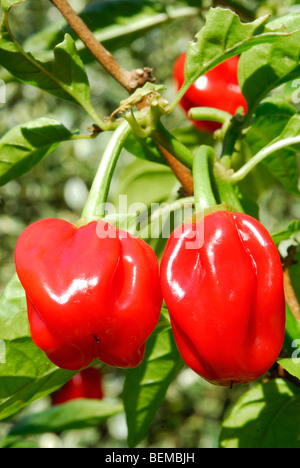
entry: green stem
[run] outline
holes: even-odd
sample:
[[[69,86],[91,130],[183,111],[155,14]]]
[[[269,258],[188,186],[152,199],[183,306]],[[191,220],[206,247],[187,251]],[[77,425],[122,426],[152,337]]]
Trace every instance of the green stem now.
[[[104,217],[105,213],[105,203],[106,203],[113,174],[120,154],[125,142],[131,131],[131,127],[126,120],[115,130],[111,139],[106,148],[102,158],[97,172],[91,188],[90,193],[82,214],[82,218]]]
[[[134,114],[133,110],[131,108],[130,112],[131,113],[124,117],[128,122],[132,128],[134,132],[139,138],[144,139],[148,137],[149,136],[147,131],[142,128],[137,121]]]
[[[159,208],[154,211],[151,215],[149,222],[141,231],[138,231],[136,227],[136,218],[131,222],[127,230],[132,234],[137,237],[143,238],[147,238],[149,234],[149,226],[151,233],[153,223],[160,219],[164,219],[164,217],[175,211],[183,209],[186,207],[194,205],[195,201],[194,202],[194,197],[187,197],[175,201],[171,203],[164,204]]]
[[[213,206],[217,204],[212,188],[211,184],[210,165],[210,161],[215,159],[215,153],[212,147],[202,145],[198,150],[195,156],[194,161],[193,168],[194,190],[194,194],[195,202],[199,209],[204,209]]]
[[[222,133],[224,137],[222,153],[222,157],[227,156],[231,158],[234,152],[235,146],[237,141],[240,137],[243,125],[245,121],[245,116],[238,114],[233,116],[229,113],[215,108],[199,107],[201,108],[194,108],[190,109],[189,113],[189,117],[195,120],[202,120],[218,122],[223,125]]]
[[[244,211],[233,186],[229,179],[226,167],[220,161],[216,161],[214,168],[214,177],[218,191],[219,197],[221,203],[225,203],[231,207],[235,210],[239,212],[243,212]]]
[[[94,135],[90,134],[73,134],[70,139],[74,141],[81,140],[85,140],[94,139],[95,137]]]
[[[241,135],[241,128],[240,126],[236,126],[233,119],[229,123],[228,127],[225,132],[224,137],[223,144],[222,153],[221,157],[223,158],[227,157],[227,158],[231,159],[235,150],[235,145],[236,147],[237,142]]]
[[[267,157],[283,148],[298,144],[300,143],[300,136],[296,136],[298,137],[293,137],[284,139],[277,142],[263,149],[254,156],[246,163],[240,169],[230,176],[229,181],[233,184],[240,181],[248,175],[253,168]]]
[[[218,122],[223,124],[227,121],[231,119],[232,119],[232,115],[224,111],[218,109],[206,107],[196,107],[190,109],[188,115],[189,113],[189,117],[195,120],[200,120],[213,121]]]
[[[194,154],[190,150],[175,137],[159,122],[155,131],[151,135],[153,140],[164,148],[177,159],[183,164],[191,170],[193,166]]]

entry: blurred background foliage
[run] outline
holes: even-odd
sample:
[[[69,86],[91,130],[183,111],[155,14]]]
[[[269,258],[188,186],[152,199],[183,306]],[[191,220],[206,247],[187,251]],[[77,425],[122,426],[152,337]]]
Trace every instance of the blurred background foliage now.
[[[0,294],[14,271],[14,248],[17,238],[26,226],[41,218],[52,217],[61,218],[72,222],[79,218],[97,167],[109,135],[105,133],[94,140],[84,140],[64,143],[30,172],[0,188]],[[221,421],[228,410],[244,390],[239,388],[231,390],[215,387],[205,382],[185,367],[170,387],[165,400],[157,414],[147,437],[140,445],[147,447],[217,447]],[[153,67],[157,82],[166,85],[165,97],[171,99],[176,90],[172,78],[172,67],[177,56],[186,49],[187,44],[203,24],[203,18],[199,15],[192,18],[178,18],[150,30],[143,35],[139,33],[127,43],[119,40],[107,44],[119,62],[129,69],[146,66]],[[0,136],[4,135],[11,127],[42,116],[53,117],[72,131],[79,129],[83,134],[91,123],[89,117],[77,107],[59,100],[37,89],[17,82],[0,69],[0,78],[5,81],[6,103],[0,105]],[[180,186],[167,167],[163,167],[165,177],[161,179],[161,170],[157,170],[157,165],[136,159],[128,152],[124,151],[117,168],[110,195],[111,201],[128,189],[131,201],[141,201],[150,202],[155,185],[156,202],[165,201],[169,193],[176,194]],[[44,434],[16,442],[16,446],[21,445],[46,448],[53,447],[126,447],[126,424],[124,414],[119,414],[99,427],[56,434]],[[260,209],[260,219],[272,231],[285,227],[290,220],[300,217],[300,201],[289,195],[279,185],[273,184],[261,193],[258,187],[255,197]],[[31,0],[16,7],[12,16],[12,28],[20,42],[24,43],[34,34],[50,25],[61,24],[61,16],[48,0]],[[90,81],[93,105],[101,116],[109,115],[126,96],[124,90],[102,70],[99,64],[87,61],[87,70]],[[272,16],[280,16],[300,9],[297,0],[272,0],[262,1],[244,0],[212,2],[203,0],[204,7],[223,5],[236,10],[244,21],[268,13]],[[168,119],[167,124],[173,129],[177,127],[182,139],[191,143],[206,142],[212,137],[200,133],[191,128],[181,110],[177,109]],[[121,395],[124,377],[122,372],[104,367],[104,393],[115,398]],[[35,403],[9,421],[0,424],[0,437],[5,435],[14,422],[29,413],[40,411],[50,405],[50,399],[46,398]],[[182,6],[202,6],[200,1],[177,2],[165,0],[157,3],[157,10],[161,5]],[[71,5],[77,12],[93,3],[85,0],[71,0]],[[288,87],[285,91],[286,99],[291,99]]]

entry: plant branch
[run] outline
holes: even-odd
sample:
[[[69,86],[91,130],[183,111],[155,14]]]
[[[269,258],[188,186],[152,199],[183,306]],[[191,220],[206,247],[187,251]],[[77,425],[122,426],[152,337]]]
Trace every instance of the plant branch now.
[[[264,382],[271,380],[280,378],[287,381],[293,383],[296,387],[300,387],[300,383],[299,379],[296,378],[298,377],[293,376],[286,371],[277,361],[271,368],[269,371],[269,376],[264,379]]]
[[[60,12],[77,35],[96,59],[110,74],[118,82],[130,93],[134,92],[138,87],[142,86],[148,81],[154,81],[154,78],[151,77],[152,69],[145,67],[146,68],[129,71],[123,68],[115,59],[110,52],[107,51],[100,42],[98,42],[94,35],[69,4],[67,0],[50,0]]]
[[[282,264],[283,262],[283,274],[285,297],[286,301],[295,319],[300,322],[300,305],[292,284],[290,275],[289,270],[293,265],[297,263],[295,258],[297,251],[297,246],[291,245],[288,249],[288,253],[287,257],[283,259]]]
[[[187,197],[193,196],[194,190],[194,186],[192,174],[188,168],[177,159],[168,151],[160,145],[158,143],[158,148],[164,157],[166,161],[181,184]]]
[[[151,77],[152,69],[146,68],[129,71],[123,68],[107,50],[98,41],[83,21],[71,7],[67,0],[50,0],[61,13],[69,25],[101,65],[131,94],[139,87],[143,86],[148,81],[152,82],[156,80]],[[181,183],[187,195],[193,195],[193,182],[192,175],[189,169],[172,154],[168,150],[165,146],[158,143],[160,150],[176,176]],[[189,164],[191,167],[191,160]]]
[[[151,136],[155,142],[164,148],[180,161],[185,166],[192,170],[193,165],[194,155],[192,151],[191,151],[183,144],[173,135],[159,122],[155,131],[151,135]]]
[[[291,281],[288,268],[287,270],[286,268],[283,273],[284,281],[284,285],[285,297],[290,309],[294,316],[296,320],[300,321],[300,306],[294,291]]]
[[[186,196],[193,196],[194,192],[194,185],[192,172],[194,155],[189,149],[178,140],[159,122],[157,128],[151,136],[157,145],[163,156],[175,175],[182,185]]]
[[[241,181],[253,168],[267,157],[272,154],[284,148],[298,144],[300,144],[300,136],[292,137],[277,141],[271,145],[266,147],[259,152],[254,156],[245,164],[238,171],[231,175],[229,179],[231,183],[235,183]]]

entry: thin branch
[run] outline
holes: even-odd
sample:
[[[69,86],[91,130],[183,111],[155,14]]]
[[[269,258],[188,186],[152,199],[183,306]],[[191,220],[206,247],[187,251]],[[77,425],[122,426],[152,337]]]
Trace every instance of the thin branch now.
[[[181,184],[187,197],[193,196],[194,192],[194,186],[192,174],[188,168],[179,161],[168,151],[160,145],[158,144],[159,149],[162,154],[175,175]]]
[[[293,383],[296,387],[300,387],[300,380],[296,377],[288,373],[281,365],[276,362],[271,368],[269,371],[269,376],[268,376],[262,381],[267,382],[269,382],[268,381],[280,378],[287,381]]]
[[[276,142],[264,148],[260,151],[247,162],[236,172],[230,176],[230,182],[235,183],[241,181],[253,168],[267,157],[272,154],[284,148],[298,144],[300,144],[300,135],[295,137],[290,137]]]
[[[297,246],[291,245],[288,250],[288,255],[283,261],[283,272],[284,286],[285,298],[288,305],[294,317],[298,321],[300,321],[300,306],[292,284],[290,275],[289,270],[296,262],[295,257],[297,250]]]
[[[294,291],[291,281],[288,268],[284,271],[284,283],[285,297],[290,309],[296,320],[300,321],[300,306]]]
[[[69,25],[96,59],[111,75],[117,81],[131,94],[139,87],[143,86],[148,81],[153,82],[156,80],[151,75],[153,70],[147,67],[129,71],[123,68],[107,50],[98,41],[90,30],[69,4],[67,0],[50,0],[61,13]],[[193,195],[193,181],[191,173],[188,168],[181,163],[170,153],[166,149],[159,145],[161,151],[174,173],[182,184],[187,195]]]
[[[50,0],[61,13],[69,25],[96,59],[130,94],[148,81],[154,81],[154,78],[151,77],[152,69],[146,67],[146,68],[129,71],[123,68],[107,50],[97,40],[94,35],[82,20],[72,8],[66,0]]]
[[[192,172],[194,156],[190,150],[182,144],[170,133],[165,128],[160,122],[157,126],[156,131],[151,136],[155,142],[163,156],[177,178],[181,182],[185,196],[193,196],[194,192],[194,184]]]

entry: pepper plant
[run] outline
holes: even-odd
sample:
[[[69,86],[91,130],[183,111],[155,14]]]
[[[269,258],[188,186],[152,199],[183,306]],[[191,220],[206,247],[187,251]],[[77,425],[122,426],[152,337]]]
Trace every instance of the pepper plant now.
[[[126,415],[129,448],[143,443],[174,381],[189,367],[212,385],[226,385],[228,393],[238,389],[238,397],[223,417],[219,438],[220,447],[299,448],[300,394],[299,220],[292,213],[279,231],[268,233],[259,209],[259,197],[272,185],[280,186],[286,197],[295,200],[299,197],[298,153],[300,142],[299,90],[300,62],[300,11],[288,1],[284,17],[279,15],[275,5],[258,8],[261,2],[219,2],[118,0],[90,3],[79,15],[66,0],[52,0],[54,11],[62,17],[42,31],[34,31],[22,44],[12,26],[15,13],[27,0],[1,0],[2,14],[0,45],[0,62],[3,80],[18,81],[57,101],[57,118],[41,115],[11,128],[0,139],[0,183],[3,187],[38,167],[42,172],[47,156],[68,144],[99,145],[99,167],[93,174],[81,214],[73,223],[58,219],[32,220],[21,235],[16,248],[16,271],[0,297],[0,338],[1,342],[0,387],[0,419],[10,425],[1,445],[10,447],[29,435],[95,426],[122,412]],[[130,70],[113,54],[153,30],[186,18],[199,21],[199,31],[185,44],[180,84],[172,82],[173,68],[169,69],[169,80],[160,83],[144,55],[142,67]],[[35,401],[50,396],[90,364],[110,368],[124,377],[123,392],[119,399],[77,400],[22,417]],[[120,87],[120,101],[107,116],[100,113],[88,79],[91,65],[104,69]],[[238,108],[223,107],[220,96],[229,104],[232,88],[218,89],[218,99],[199,101],[193,93],[205,90],[211,71],[224,70],[233,60],[236,65],[235,93],[239,93]],[[89,122],[88,129],[69,128],[59,120],[59,105],[62,101]],[[123,197],[130,197],[134,170],[143,188],[134,206],[122,208]],[[200,245],[185,249],[190,225],[203,231]],[[129,153],[136,163],[128,166],[122,160]],[[158,266],[163,257],[160,283]],[[181,233],[172,246],[177,228]]]

